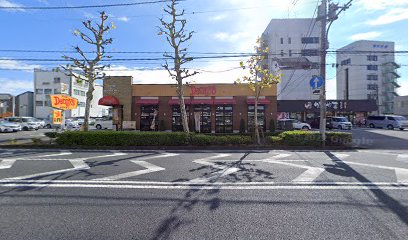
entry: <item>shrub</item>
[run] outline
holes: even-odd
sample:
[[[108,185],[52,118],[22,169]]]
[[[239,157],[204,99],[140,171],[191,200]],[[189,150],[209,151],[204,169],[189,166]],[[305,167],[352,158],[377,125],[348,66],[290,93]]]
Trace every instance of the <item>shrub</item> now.
[[[268,139],[269,143],[273,145],[281,145],[282,143],[282,138],[278,136],[270,136]]]
[[[280,134],[279,136],[282,140],[281,142],[286,145],[293,146],[321,146],[321,136],[319,132],[307,131],[288,131]],[[326,135],[326,145],[331,146],[345,146],[349,145],[352,141],[352,133],[332,132],[327,132]]]
[[[242,119],[241,118],[240,123],[239,133],[242,134],[246,133],[246,130],[245,121],[246,120]]]
[[[56,138],[58,134],[57,132],[47,132],[45,133],[44,134],[44,135],[50,138]]]
[[[125,132],[103,131],[97,131],[93,132],[65,132],[57,135],[57,139],[56,142],[61,145],[76,146],[76,145],[87,146],[166,146],[185,145],[187,142],[187,134],[181,132],[179,133],[155,132]]]
[[[252,140],[250,136],[240,135],[228,135],[220,136],[212,135],[194,134],[193,136],[192,134],[192,139],[191,144],[194,145],[202,145],[200,146],[207,145],[244,145],[251,144]]]
[[[39,138],[33,138],[31,139],[33,144],[38,145],[38,144],[42,144],[44,142]]]

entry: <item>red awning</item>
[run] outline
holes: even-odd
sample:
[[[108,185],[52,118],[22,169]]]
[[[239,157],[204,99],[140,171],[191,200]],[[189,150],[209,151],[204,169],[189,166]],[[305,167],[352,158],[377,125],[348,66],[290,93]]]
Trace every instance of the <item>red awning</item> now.
[[[236,100],[234,99],[215,99],[214,101],[214,105],[234,105],[236,104]]]
[[[258,104],[262,105],[266,105],[272,103],[267,99],[259,99],[258,102]],[[247,99],[247,104],[252,105],[256,104],[255,103],[255,99]]]
[[[116,97],[112,96],[106,96],[104,97],[100,99],[99,98],[98,105],[109,106],[116,106],[120,105],[120,103],[118,99]]]
[[[136,104],[141,105],[157,105],[159,104],[159,100],[157,99],[137,99],[136,102]]]
[[[179,105],[179,99],[170,99],[168,103],[170,105]],[[184,98],[186,99],[184,99],[185,105],[190,105],[191,103],[191,99]]]
[[[200,104],[213,105],[213,103],[214,103],[212,99],[193,99],[191,104],[195,104],[198,105]]]

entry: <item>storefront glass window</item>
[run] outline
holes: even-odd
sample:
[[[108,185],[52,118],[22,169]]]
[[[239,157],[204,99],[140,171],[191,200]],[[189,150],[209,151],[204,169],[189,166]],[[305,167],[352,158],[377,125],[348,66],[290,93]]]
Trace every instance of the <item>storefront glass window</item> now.
[[[204,133],[211,133],[211,106],[209,105],[194,105],[194,111],[193,116],[194,122],[193,127],[194,125],[194,131]]]
[[[265,106],[263,105],[258,105],[258,117],[257,115],[258,121],[258,125],[262,127],[263,131],[267,130],[266,129],[265,118]],[[249,105],[248,108],[248,130],[251,132],[253,132],[254,122],[255,110],[255,106],[253,105]]]
[[[158,105],[142,105],[141,107],[140,126],[140,130],[143,131],[158,131],[159,116],[158,113]]]
[[[183,130],[181,114],[180,106],[179,105],[175,105],[173,106],[172,123],[172,131],[175,132],[182,132]],[[190,112],[189,107],[188,105],[185,105],[188,119],[188,122],[190,122],[189,113]]]
[[[218,105],[220,106],[216,106],[216,133],[232,133],[233,131],[233,106],[231,105]]]

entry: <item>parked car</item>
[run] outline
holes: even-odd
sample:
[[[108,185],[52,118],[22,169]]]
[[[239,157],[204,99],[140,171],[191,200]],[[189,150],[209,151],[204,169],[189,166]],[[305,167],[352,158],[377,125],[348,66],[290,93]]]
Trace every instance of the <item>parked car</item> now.
[[[43,119],[32,118],[34,119],[34,123],[35,121],[39,126],[41,128],[45,128],[46,124],[46,121]]]
[[[345,117],[331,117],[327,118],[327,128],[329,129],[333,129],[333,128],[342,130],[345,129],[351,130],[353,126],[351,122]]]
[[[281,119],[279,120],[278,121],[278,125],[281,126],[285,126],[287,122],[291,122],[294,129],[310,130],[311,126],[307,123],[304,123],[299,121],[295,119]]]
[[[15,132],[20,131],[22,130],[21,125],[7,121],[8,120],[0,120],[0,132]]]
[[[94,127],[99,130],[104,129],[112,130],[113,128],[113,122],[111,117],[104,117],[101,119],[96,119],[95,122]]]
[[[367,118],[366,125],[371,128],[386,128],[392,130],[395,128],[397,128],[401,130],[403,130],[408,127],[408,119],[402,116],[390,115],[384,115],[382,116],[368,116]]]
[[[33,117],[10,117],[6,118],[7,121],[21,125],[22,129],[22,130],[26,131],[31,130],[37,130],[40,128],[40,124],[38,122],[37,123]]]

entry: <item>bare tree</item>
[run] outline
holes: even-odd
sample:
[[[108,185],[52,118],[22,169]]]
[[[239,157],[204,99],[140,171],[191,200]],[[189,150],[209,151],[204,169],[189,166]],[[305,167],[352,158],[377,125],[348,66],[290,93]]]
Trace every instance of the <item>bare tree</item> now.
[[[257,39],[257,46],[255,46],[256,54],[251,57],[246,63],[240,61],[240,66],[244,69],[248,69],[249,73],[249,76],[245,76],[238,80],[239,83],[243,83],[247,84],[249,88],[253,91],[255,99],[254,118],[254,128],[257,144],[261,144],[260,136],[259,132],[258,115],[258,106],[259,98],[261,94],[263,89],[271,87],[275,85],[279,82],[281,78],[280,74],[271,73],[267,66],[266,61],[268,60],[269,48],[263,45],[261,39]]]
[[[105,60],[112,57],[105,55],[105,48],[113,42],[112,38],[106,38],[105,35],[112,29],[116,28],[113,23],[107,23],[108,15],[104,12],[100,12],[99,22],[94,24],[90,19],[82,22],[84,27],[87,32],[82,31],[78,29],[74,31],[74,35],[79,36],[86,44],[90,45],[92,51],[88,52],[83,50],[77,45],[74,49],[80,55],[77,57],[72,57],[64,55],[63,58],[72,62],[64,66],[60,66],[67,71],[67,75],[76,77],[78,82],[86,81],[89,87],[86,96],[85,117],[83,125],[84,132],[89,130],[89,122],[91,102],[93,98],[94,85],[96,80],[102,80],[105,76],[104,69],[109,66],[102,63]],[[81,79],[82,75],[85,79]],[[91,52],[91,54],[87,54]]]
[[[177,92],[179,100],[183,128],[184,132],[190,133],[184,99],[183,80],[198,73],[197,71],[191,72],[182,66],[194,59],[187,56],[187,48],[182,46],[192,38],[194,31],[188,32],[184,29],[188,20],[182,18],[184,15],[185,11],[183,10],[179,13],[176,8],[178,4],[178,0],[171,0],[171,2],[164,10],[164,12],[171,16],[171,21],[166,22],[163,17],[159,19],[162,25],[159,29],[159,35],[165,35],[167,41],[174,50],[174,54],[165,53],[164,57],[172,59],[174,63],[174,68],[170,67],[167,61],[163,66],[169,73],[172,78],[176,80],[177,84]]]

